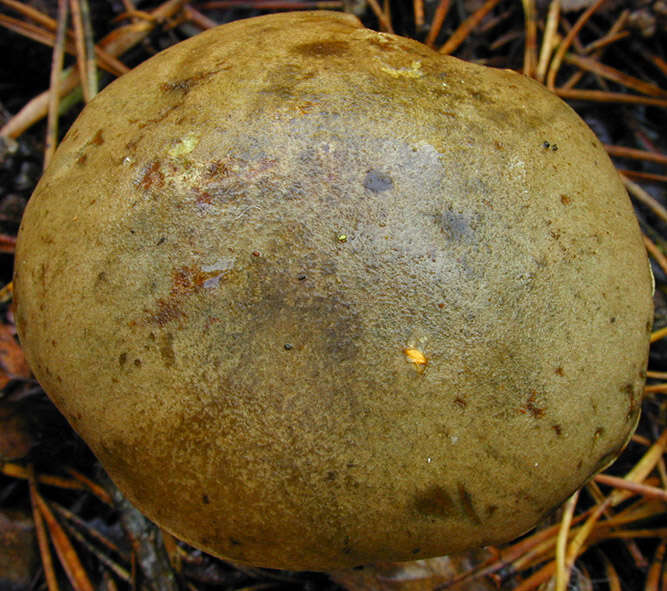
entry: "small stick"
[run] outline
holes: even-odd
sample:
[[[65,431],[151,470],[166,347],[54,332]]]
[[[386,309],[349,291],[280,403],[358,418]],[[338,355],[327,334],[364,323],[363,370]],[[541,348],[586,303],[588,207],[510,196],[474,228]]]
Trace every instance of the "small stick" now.
[[[655,173],[650,173],[639,171],[630,170],[624,169],[617,169],[619,173],[629,178],[635,179],[641,181],[663,183],[667,183],[667,175],[663,175]]]
[[[644,243],[647,250],[649,254],[667,275],[667,259],[653,242],[646,236],[644,236]],[[655,338],[654,342],[661,339],[664,335],[660,334],[656,335],[655,334],[650,338]]]
[[[602,64],[593,58],[580,56],[570,53],[563,57],[564,61],[584,70],[594,73],[602,77],[647,95],[655,97],[663,97],[667,96],[667,91],[653,84],[629,75],[609,66]]]
[[[635,159],[640,160],[655,162],[663,165],[667,165],[667,155],[655,152],[644,150],[630,148],[623,146],[604,144],[605,149],[609,155],[621,158]]]
[[[632,493],[641,495],[647,498],[658,500],[663,502],[667,502],[667,491],[653,486],[629,481],[624,478],[603,474],[599,474],[594,477],[596,482],[620,489],[626,490]]]
[[[38,495],[34,469],[31,465],[28,469],[28,476],[29,490],[33,515],[42,564],[47,585],[48,591],[59,591],[57,580],[53,566],[53,561],[46,531],[41,513],[38,508],[37,497]]]
[[[86,45],[84,37],[82,13],[79,4],[79,0],[70,0],[70,5],[76,45],[76,53],[79,76],[81,81],[84,100],[87,104],[92,98],[90,91],[90,84],[87,78],[88,72],[86,64]]]
[[[524,60],[523,67],[523,74],[530,77],[535,77],[536,73],[537,59],[537,24],[535,0],[522,0],[523,10],[524,10],[525,30]]]
[[[443,54],[450,54],[456,50],[470,33],[481,21],[501,0],[486,0],[485,4],[471,15],[461,24],[444,45],[440,48],[439,52]]]
[[[85,53],[85,67],[87,71],[86,77],[89,87],[89,95],[91,99],[98,93],[98,79],[95,55],[95,47],[94,36],[92,26],[90,8],[88,0],[78,0],[81,10],[81,14],[86,52]]]
[[[662,221],[667,222],[667,209],[663,206],[644,189],[632,181],[621,175],[621,179],[629,193],[640,202],[650,208]]]
[[[110,33],[100,41],[99,46],[110,55],[116,56],[123,53],[142,41],[154,29],[155,24],[167,19],[180,10],[184,0],[168,0],[151,12],[154,21],[150,23],[143,22],[124,26]],[[48,110],[48,100],[49,92],[47,91],[35,97],[30,101],[0,129],[0,136],[6,136],[12,138],[20,136],[23,132],[45,116]],[[79,83],[79,78],[77,70],[67,70],[68,74],[65,79],[61,81],[61,96],[74,90]]]
[[[665,570],[667,567],[663,564],[664,560],[667,543],[667,539],[664,536],[654,554],[647,576],[645,584],[645,591],[657,591],[660,589],[664,590],[666,588],[667,578],[667,574]]]
[[[94,591],[92,584],[80,561],[76,552],[65,532],[56,519],[53,513],[37,491],[35,494],[36,503],[49,531],[52,542],[65,572],[73,588],[77,591]]]
[[[555,88],[554,91],[557,96],[566,99],[608,103],[637,104],[667,108],[667,99],[655,98],[623,93],[601,91],[597,90],[585,90],[575,89]]]
[[[101,486],[92,480],[71,467],[66,470],[74,479],[80,482],[93,494],[104,503],[110,506],[113,506],[113,500],[108,492]]]
[[[555,80],[561,65],[563,58],[579,32],[584,25],[605,0],[596,0],[596,2],[587,9],[580,17],[575,24],[570,30],[558,48],[551,63],[547,76],[547,86],[552,92],[555,88]]]
[[[556,552],[555,591],[566,591],[567,589],[573,562],[566,560],[566,555],[567,543],[574,512],[578,499],[580,490],[577,490],[568,500],[565,505],[560,529],[557,537]]]
[[[597,40],[584,47],[584,53],[589,54],[594,53],[609,46],[614,43],[630,36],[630,32],[628,30],[615,33],[611,33],[611,32]]]
[[[445,19],[449,11],[451,4],[451,0],[440,0],[435,12],[428,35],[425,41],[426,45],[432,48],[434,47],[435,41],[442,28]]]
[[[667,336],[667,327],[665,327],[655,331],[651,333],[650,338],[650,342],[651,344],[658,341]],[[667,379],[667,374],[655,372],[655,375],[649,376],[649,372],[647,372],[647,377],[650,377],[662,379]],[[651,386],[646,386],[645,390],[649,388],[654,388],[655,384]],[[664,387],[664,384],[659,384],[660,388]],[[649,391],[656,391],[654,390],[646,390]],[[651,243],[654,247],[653,243]]]
[[[630,13],[630,11],[625,9],[613,24],[609,30],[608,35],[613,35],[621,32],[627,21]],[[579,70],[575,72],[561,88],[573,88],[581,79],[584,75],[583,71]],[[593,57],[601,58],[605,51],[603,47],[593,53]],[[587,48],[584,48],[583,54]]]
[[[58,130],[58,111],[60,95],[60,83],[64,58],[64,50],[67,27],[68,11],[68,0],[58,0],[58,24],[54,46],[52,59],[48,107],[47,126],[44,155],[44,169],[46,169],[56,149]]]
[[[48,28],[54,32],[57,28],[57,22],[46,14],[28,5],[16,0],[0,0],[0,4],[3,4],[24,16]]]
[[[219,23],[211,19],[202,13],[195,9],[189,4],[184,7],[184,11],[187,18],[196,25],[203,30],[210,29],[216,27]]]
[[[367,0],[371,8],[379,22],[382,30],[386,32],[393,33],[393,28],[391,23],[376,0]]]
[[[47,474],[39,474],[36,478],[37,482],[40,484],[71,490],[85,490],[85,487],[80,483],[74,480],[65,478],[59,476]],[[17,464],[7,462],[3,464],[0,463],[0,472],[10,477],[29,480],[30,476],[29,470]]]
[[[415,27],[417,31],[421,31],[424,27],[425,23],[424,9],[424,5],[423,0],[413,0],[413,8],[415,23]]]
[[[550,58],[557,41],[557,30],[560,12],[560,0],[552,0],[549,9],[546,22],[544,35],[540,52],[536,75],[538,81],[543,82],[545,77]]]
[[[644,387],[644,392],[648,394],[653,394],[657,393],[662,394],[667,394],[667,384],[663,383],[661,384],[655,384],[649,385]],[[660,334],[662,339],[666,334]]]

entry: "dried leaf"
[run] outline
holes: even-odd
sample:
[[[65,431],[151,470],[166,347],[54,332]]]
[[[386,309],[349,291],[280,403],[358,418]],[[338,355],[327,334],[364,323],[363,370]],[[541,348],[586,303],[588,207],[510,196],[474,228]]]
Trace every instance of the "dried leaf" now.
[[[30,588],[30,584],[37,566],[38,561],[34,523],[27,513],[16,511],[0,511],[0,568],[0,589],[11,589]]]
[[[448,582],[461,572],[469,570],[480,564],[489,554],[485,551],[481,550],[462,554],[400,563],[380,563],[358,569],[353,569],[334,572],[330,576],[337,583],[349,591],[431,591],[438,586]],[[467,582],[456,587],[457,591],[495,591],[496,587],[490,582],[484,579]]]
[[[4,388],[11,379],[20,378],[30,378],[30,373],[22,350],[14,337],[13,330],[9,325],[0,325],[0,386]]]
[[[0,461],[11,461],[21,459],[27,456],[33,446],[34,441],[31,435],[29,426],[25,416],[21,414],[17,406],[2,399],[0,402]]]

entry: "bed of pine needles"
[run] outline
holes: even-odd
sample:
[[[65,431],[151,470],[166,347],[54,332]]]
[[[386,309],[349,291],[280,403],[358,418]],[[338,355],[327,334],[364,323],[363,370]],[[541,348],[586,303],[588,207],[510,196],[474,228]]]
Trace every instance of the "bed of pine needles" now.
[[[667,591],[667,470],[664,457],[667,446],[667,124],[667,2],[663,0],[299,0],[165,0],[0,0],[0,389],[0,589],[205,591],[209,589],[244,590],[276,589],[442,591],[446,589],[583,590],[591,589]],[[522,71],[570,103],[594,130],[613,159],[633,201],[656,278],[656,312],[642,418],[637,432],[617,463],[577,492],[547,521],[515,543],[457,556],[399,564],[384,564],[329,574],[284,572],[236,566],[207,556],[160,531],[133,509],[109,481],[91,453],[52,406],[26,366],[13,323],[11,276],[16,234],[25,203],[64,132],[83,106],[107,83],[165,47],[218,24],[270,12],[302,9],[345,10],[357,14],[369,27],[415,38],[441,52],[479,63]]]

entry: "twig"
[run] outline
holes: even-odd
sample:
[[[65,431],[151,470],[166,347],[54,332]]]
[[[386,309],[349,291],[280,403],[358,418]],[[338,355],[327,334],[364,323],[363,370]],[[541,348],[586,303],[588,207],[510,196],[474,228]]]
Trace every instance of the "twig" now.
[[[86,44],[84,38],[83,24],[81,10],[78,0],[70,0],[70,6],[72,14],[72,18],[76,47],[76,53],[79,76],[81,81],[83,94],[85,102],[89,102],[92,98],[90,91],[90,84],[88,80],[88,70],[86,64]]]
[[[184,7],[184,11],[187,18],[189,20],[203,30],[205,30],[216,27],[219,23],[211,19],[192,7],[189,3]]]
[[[101,486],[92,480],[69,466],[66,470],[73,478],[80,482],[93,494],[104,503],[110,506],[113,506],[113,500],[108,492]]]
[[[625,158],[649,161],[667,166],[667,155],[655,152],[630,148],[623,146],[604,144],[605,149],[609,155],[621,158]]]
[[[41,28],[33,24],[29,23],[1,14],[0,15],[0,25],[17,33],[49,46],[53,46],[55,42],[55,35],[52,31]],[[95,52],[99,63],[99,67],[116,76],[121,75],[129,70],[124,64],[99,47],[95,47]],[[68,31],[65,46],[66,51],[71,54],[76,56],[77,51],[71,34]],[[58,27],[54,26],[53,31]]]
[[[424,27],[425,23],[424,8],[424,0],[413,0],[413,8],[415,23],[415,27],[417,31],[422,31]]]
[[[142,41],[153,29],[160,22],[176,13],[181,7],[185,0],[167,0],[151,13],[155,21],[149,23],[141,22],[124,26],[108,34],[98,45],[109,54],[115,56],[120,55]],[[13,117],[0,130],[0,135],[15,138],[46,115],[48,108],[48,91],[32,99]],[[67,75],[61,83],[61,96],[71,92],[80,83],[77,70],[67,70]]]
[[[591,72],[597,75],[649,96],[656,97],[667,97],[667,91],[655,85],[626,74],[612,67],[602,64],[593,58],[580,56],[571,53],[563,57],[564,61],[584,70]]]
[[[659,488],[643,484],[632,482],[625,479],[605,474],[599,474],[595,476],[595,481],[606,485],[621,489],[653,499],[656,499],[667,503],[667,491],[663,490]]]
[[[553,90],[557,96],[566,99],[610,103],[639,104],[667,108],[667,99],[648,97],[622,93],[600,91],[598,90],[585,90],[575,89],[557,88]]]
[[[54,44],[51,68],[46,137],[44,155],[44,169],[47,168],[55,151],[57,142],[58,126],[58,111],[60,95],[60,85],[64,56],[64,49],[67,29],[68,9],[68,0],[58,0],[58,25]]]
[[[579,32],[584,25],[592,15],[602,4],[606,0],[596,0],[579,18],[575,24],[570,30],[558,48],[551,63],[547,76],[547,86],[552,92],[555,88],[555,82],[558,71],[560,68],[563,58]]]
[[[651,344],[658,341],[667,336],[667,326],[651,333],[650,338],[650,342]],[[660,379],[667,379],[664,375],[666,374],[657,374],[660,375]],[[647,386],[644,388],[652,388],[652,386]],[[650,377],[657,377],[657,375],[654,375]],[[656,391],[654,390],[647,390],[650,391]]]
[[[49,531],[55,550],[71,584],[75,591],[95,591],[81,563],[76,552],[69,539],[46,503],[36,491],[35,496],[36,503]]]
[[[29,490],[32,508],[33,519],[35,526],[42,564],[47,585],[48,591],[59,591],[57,580],[53,566],[53,560],[50,549],[48,539],[41,512],[39,510],[37,498],[38,494],[33,466],[28,467],[28,476]]]
[[[430,47],[434,47],[435,41],[442,28],[443,24],[451,6],[451,0],[440,0],[435,12],[430,28],[429,32],[424,43]]]
[[[486,0],[484,4],[475,12],[466,19],[456,30],[445,44],[440,48],[439,52],[443,54],[450,54],[454,52],[471,32],[481,21],[501,0]]]
[[[131,579],[129,571],[108,556],[99,548],[94,545],[78,530],[70,523],[65,522],[64,526],[68,533],[82,544],[104,564],[120,578],[127,582]],[[87,528],[86,524],[72,513],[62,507],[54,505],[56,511],[68,519],[76,518],[80,527],[86,527],[89,534],[93,532],[106,541],[98,532],[91,528]]]
[[[536,77],[537,55],[537,20],[535,0],[522,0],[524,14],[525,28],[524,60],[523,67],[523,74],[530,77]]]
[[[630,36],[630,31],[621,31],[616,33],[611,32],[597,40],[584,47],[584,54],[590,54],[605,48],[614,43]]]
[[[658,216],[662,221],[667,222],[667,209],[646,191],[641,186],[621,175],[621,179],[630,195],[652,210],[654,214]]]
[[[134,554],[144,576],[154,582],[155,586],[163,591],[178,591],[178,586],[160,535],[159,529],[141,514],[122,494],[110,481],[104,485],[110,490],[124,529],[131,539],[133,544]]]
[[[37,483],[41,484],[71,490],[85,490],[85,486],[75,480],[64,478],[59,476],[47,474],[40,474],[36,476]],[[7,462],[0,465],[0,471],[7,476],[28,480],[30,477],[29,470],[17,464]]]
[[[381,29],[386,32],[393,33],[393,28],[391,23],[387,16],[378,3],[377,0],[367,0],[372,10],[379,22]]]
[[[121,559],[129,563],[130,559],[129,553],[123,551],[113,542],[106,537],[84,520],[68,509],[56,503],[52,503],[54,508],[64,519],[80,528],[86,532],[86,534],[109,550],[120,556]]]
[[[619,173],[629,178],[652,183],[667,183],[667,175],[663,175],[655,173],[651,173],[626,169],[617,169]]]
[[[654,554],[652,562],[648,572],[645,584],[645,591],[657,591],[661,589],[664,591],[667,583],[667,572],[665,572],[666,566],[663,564],[667,545],[667,538],[663,537]]]
[[[607,37],[615,35],[621,32],[626,23],[630,13],[626,8],[616,20],[610,28]],[[584,71],[580,70],[576,70],[570,77],[561,87],[567,89],[574,88],[584,75]],[[592,57],[601,58],[605,52],[605,47],[601,47],[592,53]],[[586,54],[590,46],[590,45],[582,49],[582,54]]]
[[[658,248],[656,244],[644,235],[644,244],[649,254],[661,268],[663,272],[667,274],[667,259]],[[659,331],[657,331],[651,335],[651,341],[652,343],[666,336]]]
[[[552,0],[548,12],[542,44],[540,52],[536,75],[538,81],[543,82],[545,77],[551,55],[556,43],[558,22],[560,13],[560,0]]]
[[[86,77],[89,89],[88,94],[91,100],[98,93],[98,77],[95,56],[95,46],[94,37],[91,20],[90,9],[88,0],[72,0],[78,2],[81,10],[81,18],[83,26],[84,39],[85,49],[85,67],[87,72]]]
[[[567,542],[574,512],[579,496],[579,489],[568,499],[565,505],[556,544],[556,556],[555,591],[566,591],[570,577],[570,574],[573,564],[566,560],[566,554]]]

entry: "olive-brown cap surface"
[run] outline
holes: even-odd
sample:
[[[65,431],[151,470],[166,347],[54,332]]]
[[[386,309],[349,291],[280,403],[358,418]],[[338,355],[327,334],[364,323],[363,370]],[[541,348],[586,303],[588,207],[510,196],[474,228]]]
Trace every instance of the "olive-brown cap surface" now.
[[[88,105],[67,135],[29,203],[20,232],[16,263],[17,322],[25,352],[37,378],[129,498],[154,521],[197,547],[237,561],[277,568],[325,570],[380,560],[408,560],[506,540],[524,532],[616,456],[638,420],[652,315],[650,270],[629,200],[601,144],[570,108],[529,78],[440,56],[414,41],[365,29],[352,16],[323,12],[275,15],[227,24],[167,49],[112,84]]]

